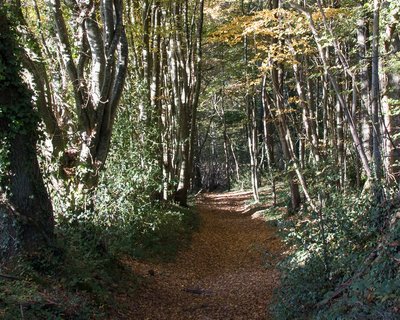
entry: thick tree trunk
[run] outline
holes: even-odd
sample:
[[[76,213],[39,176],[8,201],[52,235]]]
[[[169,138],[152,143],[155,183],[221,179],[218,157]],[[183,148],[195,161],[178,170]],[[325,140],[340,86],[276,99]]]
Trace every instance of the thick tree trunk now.
[[[9,187],[9,194],[2,192],[0,203],[0,258],[8,258],[17,252],[32,253],[37,252],[42,248],[51,244],[53,237],[53,232],[54,224],[52,212],[52,206],[43,181],[36,156],[36,138],[34,133],[28,134],[16,134],[10,141],[9,155],[10,162],[9,166],[10,170],[10,176],[6,187]]]
[[[5,160],[1,165],[7,173],[5,176],[0,177],[0,260],[9,259],[18,252],[31,253],[37,252],[52,241],[54,224],[51,203],[42,179],[36,154],[37,124],[35,120],[37,116],[34,110],[28,90],[19,76],[18,60],[15,55],[15,43],[5,12],[0,7],[0,41],[2,45],[0,49],[0,63],[3,73],[0,82],[0,121],[1,159]],[[15,119],[19,119],[19,126]]]

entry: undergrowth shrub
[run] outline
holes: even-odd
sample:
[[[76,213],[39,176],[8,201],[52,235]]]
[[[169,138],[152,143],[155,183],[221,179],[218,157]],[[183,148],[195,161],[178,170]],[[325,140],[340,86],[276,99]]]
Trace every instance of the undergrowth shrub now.
[[[116,122],[111,147],[105,168],[101,175],[99,185],[94,196],[95,211],[86,211],[77,220],[84,221],[89,221],[97,226],[107,250],[116,255],[127,254],[140,258],[152,258],[156,257],[165,259],[173,258],[180,245],[185,243],[196,224],[196,215],[190,210],[182,208],[172,204],[163,203],[157,199],[162,191],[161,179],[162,175],[158,160],[158,144],[151,139],[157,139],[158,135],[155,128],[138,123],[138,115],[133,112],[129,105],[137,103],[137,97],[128,94],[123,98],[127,106],[123,106]]]
[[[13,262],[6,269],[2,265],[1,272],[7,275],[11,274],[10,278],[0,276],[0,318],[5,320],[24,319],[40,320],[45,319],[72,319],[76,320],[93,319],[104,319],[106,314],[101,307],[108,301],[112,301],[112,296],[105,290],[105,286],[96,284],[96,282],[102,282],[106,279],[111,282],[116,281],[116,276],[114,279],[102,269],[104,266],[93,256],[89,254],[85,256],[75,255],[69,249],[58,253],[49,251],[41,252],[29,257],[24,256]],[[113,273],[118,268],[114,266]],[[95,270],[95,266],[100,268]]]
[[[400,294],[399,259],[399,230],[400,220],[395,218],[389,223],[390,217],[395,215],[395,208],[390,201],[377,206],[369,199],[358,194],[345,194],[331,193],[327,199],[321,214],[314,213],[304,210],[290,220],[281,223],[284,238],[292,249],[280,265],[282,271],[281,286],[275,296],[274,314],[277,319],[398,319],[400,316],[398,307]]]
[[[116,257],[127,254],[137,258],[156,259],[173,259],[178,249],[188,241],[192,232],[196,227],[198,223],[197,216],[189,209],[176,206],[158,203],[148,204],[143,204],[137,208],[135,204],[128,202],[123,205],[118,215],[112,211],[112,206],[108,207],[105,202],[103,210],[93,212],[85,212],[79,216],[79,220],[74,223],[72,230],[76,230],[78,224],[82,232],[81,234],[90,234],[91,241],[93,241],[97,251],[104,251]],[[112,216],[112,222],[108,219]]]

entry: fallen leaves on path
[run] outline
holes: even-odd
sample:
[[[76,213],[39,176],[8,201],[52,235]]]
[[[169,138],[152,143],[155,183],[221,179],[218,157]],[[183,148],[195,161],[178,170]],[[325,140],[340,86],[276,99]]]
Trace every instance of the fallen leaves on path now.
[[[119,300],[125,305],[129,305],[129,309],[119,313],[119,319],[162,320],[211,319],[216,320],[220,319],[245,320],[269,319],[268,308],[274,288],[278,285],[279,277],[277,270],[273,266],[277,263],[277,258],[282,250],[282,246],[274,228],[268,225],[259,217],[246,213],[244,202],[250,198],[250,193],[205,194],[198,198],[196,207],[201,219],[200,229],[193,236],[191,246],[180,253],[174,262],[153,264],[131,260],[125,262],[137,273],[146,279],[133,295],[120,295]]]

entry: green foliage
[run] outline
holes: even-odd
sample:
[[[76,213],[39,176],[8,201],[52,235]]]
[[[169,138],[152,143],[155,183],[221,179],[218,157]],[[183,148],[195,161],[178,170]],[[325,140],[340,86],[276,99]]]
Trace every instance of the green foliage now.
[[[369,243],[374,245],[367,253],[362,261],[358,264],[353,264],[352,269],[356,271],[349,280],[350,285],[344,293],[332,302],[329,306],[325,306],[318,311],[318,316],[323,319],[328,319],[337,314],[343,314],[346,318],[361,319],[398,319],[399,315],[400,280],[399,259],[400,237],[400,220],[397,218],[384,234],[378,238],[370,240]],[[325,295],[329,296],[333,293],[330,292]]]
[[[138,258],[154,259],[152,258],[173,259],[179,248],[187,243],[192,232],[198,224],[197,217],[191,210],[169,205],[155,204],[137,204],[122,199],[115,204],[108,195],[110,202],[104,201],[98,211],[86,211],[80,214],[71,224],[64,222],[72,233],[79,231],[76,243],[89,241],[93,243],[94,252],[103,251],[115,257],[127,254]],[[86,249],[82,248],[80,254],[85,255]]]
[[[105,319],[110,309],[115,308],[114,293],[134,289],[137,279],[124,268],[119,261],[120,257],[128,254],[137,258],[156,259],[173,259],[179,248],[188,243],[191,233],[197,222],[197,217],[192,211],[172,206],[152,205],[143,205],[139,208],[119,202],[120,215],[110,211],[113,207],[106,212],[100,210],[96,213],[87,211],[74,220],[59,220],[57,231],[58,247],[52,252],[44,252],[17,263],[12,273],[22,280],[8,280],[0,281],[0,316],[5,319],[18,319],[21,314],[21,307],[26,319]],[[107,219],[107,213],[114,214],[112,218]]]
[[[7,5],[0,9],[0,113],[0,188],[4,191],[6,190],[9,160],[8,161],[9,153],[10,141],[16,134],[25,135],[36,134],[37,125],[39,117],[32,107],[32,96],[31,92],[21,78],[21,68],[20,61],[21,49],[17,42],[17,32],[15,26],[12,22],[12,13]]]
[[[188,238],[196,223],[196,216],[192,211],[175,206],[159,202],[158,198],[161,191],[159,176],[160,172],[159,165],[154,153],[154,143],[151,139],[156,133],[144,135],[149,140],[141,141],[140,136],[141,132],[133,124],[137,116],[129,108],[123,108],[115,125],[113,141],[105,169],[101,174],[99,184],[92,198],[87,201],[93,203],[94,210],[84,210],[79,215],[63,216],[75,224],[81,224],[86,227],[88,223],[95,229],[90,232],[96,235],[96,239],[101,239],[106,250],[114,255],[129,254],[140,258],[151,257],[172,258],[177,250]],[[127,95],[124,102],[135,102],[130,99],[136,99]],[[141,128],[149,133],[152,129],[150,127],[146,129]]]
[[[281,264],[282,272],[282,285],[277,293],[274,313],[277,319],[394,319],[399,295],[399,267],[397,259],[399,244],[399,221],[389,228],[382,230],[382,224],[376,224],[377,216],[384,217],[393,213],[392,208],[385,206],[376,206],[367,199],[356,194],[346,195],[331,192],[321,215],[303,211],[297,219],[282,224],[286,241],[294,249]]]
[[[33,95],[21,78],[21,74],[22,70],[20,62],[21,49],[18,45],[17,40],[17,32],[14,26],[10,24],[9,16],[13,16],[6,7],[0,8],[0,27],[2,31],[0,34],[0,92],[7,93],[8,99],[5,97],[2,98],[0,104],[0,121],[8,126],[8,134],[1,132],[0,138],[3,139],[11,134],[20,133],[24,134],[29,133],[36,129],[39,118],[33,109],[31,99]]]
[[[243,173],[241,175],[239,181],[238,179],[234,179],[231,184],[231,189],[234,191],[244,190],[247,189],[251,189],[251,175],[249,170],[247,169],[250,169],[250,166],[246,166],[245,168],[242,168]]]
[[[48,251],[39,253],[33,256],[19,258],[10,269],[15,279],[0,278],[0,317],[7,320],[16,319],[30,319],[34,320],[49,319],[103,319],[105,315],[101,308],[104,304],[112,299],[104,282],[106,278],[111,284],[111,272],[105,268],[104,259],[100,260],[98,256],[93,253],[93,248],[84,255],[77,252],[73,242],[64,234],[63,238],[68,244],[53,252]],[[78,285],[82,283],[83,279],[91,283],[91,287],[96,286],[102,290],[88,290],[89,286],[84,289]],[[90,244],[79,244],[79,248],[89,249]],[[116,272],[117,267],[113,267],[113,272]],[[114,277],[113,283],[119,280]]]

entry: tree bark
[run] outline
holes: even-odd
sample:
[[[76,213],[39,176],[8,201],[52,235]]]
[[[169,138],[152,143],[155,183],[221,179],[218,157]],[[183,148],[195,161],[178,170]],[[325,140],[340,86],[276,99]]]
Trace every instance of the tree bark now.
[[[372,161],[371,148],[371,134],[372,130],[370,122],[370,113],[371,109],[370,96],[370,79],[369,75],[370,59],[367,59],[368,51],[368,25],[365,19],[360,19],[357,23],[357,36],[358,50],[360,58],[361,67],[359,73],[361,106],[360,114],[361,122],[361,131],[362,141],[367,159],[370,163]]]
[[[0,40],[2,44],[0,48],[0,66],[2,66],[2,78],[0,82],[0,121],[1,157],[4,161],[1,166],[6,165],[6,174],[0,178],[0,260],[6,260],[19,253],[36,254],[42,248],[50,245],[54,237],[53,231],[54,226],[52,206],[43,181],[36,154],[37,128],[38,117],[31,102],[30,92],[19,76],[19,62],[16,54],[17,46],[5,10],[0,7]]]
[[[400,73],[398,69],[394,68],[390,68],[390,63],[397,60],[396,56],[400,51],[400,36],[398,31],[400,14],[398,11],[391,18],[383,36],[384,38],[384,51],[386,55],[387,59],[381,59],[382,69],[386,72],[381,72],[380,87],[382,94],[382,112],[384,116],[383,134],[384,160],[384,164],[386,177],[386,181],[391,185],[396,185],[400,180],[400,151],[398,147],[399,143],[400,121],[400,115],[393,112],[398,106],[400,99]],[[389,2],[384,0],[382,4],[382,8]]]
[[[373,151],[374,168],[376,183],[380,184],[382,179],[383,169],[381,151],[380,109],[379,75],[379,26],[380,4],[380,0],[374,0],[373,17],[373,30],[372,53],[372,69],[371,92],[371,111],[373,131],[373,145],[372,143]]]
[[[290,146],[288,142],[289,136],[290,133],[286,123],[284,108],[282,81],[282,70],[276,66],[274,66],[271,71],[271,75],[274,93],[275,96],[274,99],[275,106],[277,110],[277,116],[274,116],[270,109],[271,115],[275,120],[275,124],[277,128],[279,137],[284,155],[288,172],[288,182],[290,187],[291,197],[291,204],[289,212],[292,213],[297,211],[300,207],[301,201],[301,197],[298,183],[295,178],[296,174],[290,167],[293,163],[292,153],[290,150]]]

